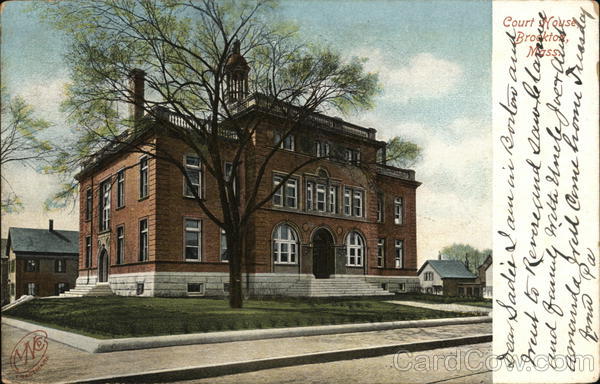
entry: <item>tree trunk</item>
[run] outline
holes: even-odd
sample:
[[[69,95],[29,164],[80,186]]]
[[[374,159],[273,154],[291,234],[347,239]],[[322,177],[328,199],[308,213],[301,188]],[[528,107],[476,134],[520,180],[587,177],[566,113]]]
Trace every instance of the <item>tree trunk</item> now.
[[[228,248],[230,252],[229,257],[229,273],[230,281],[229,296],[230,308],[242,308],[243,304],[242,285],[242,273],[241,269],[242,263],[242,255],[243,239],[239,236],[233,234],[230,236],[226,234],[228,245],[231,244]]]

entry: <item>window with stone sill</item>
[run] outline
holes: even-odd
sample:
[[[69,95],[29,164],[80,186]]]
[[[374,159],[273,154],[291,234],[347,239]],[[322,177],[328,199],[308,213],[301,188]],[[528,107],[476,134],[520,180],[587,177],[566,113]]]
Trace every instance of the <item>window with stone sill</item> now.
[[[400,269],[404,268],[403,267],[403,240],[396,240],[395,243],[395,268]]]
[[[276,264],[296,264],[297,262],[299,243],[299,238],[295,230],[289,224],[280,224],[275,230],[273,236],[273,259]]]
[[[354,188],[346,186],[344,189],[344,215],[347,216],[364,217],[364,189]]]
[[[363,261],[365,253],[365,242],[362,236],[356,231],[353,231],[348,234],[346,241],[347,260],[346,265],[349,266],[356,266],[360,267],[363,266]]]
[[[385,253],[385,239],[381,238],[379,238],[377,246],[378,246],[377,251],[377,266],[378,268],[382,268],[384,267]]]
[[[334,214],[338,214],[338,202],[339,186],[330,183],[325,172],[318,178],[312,177],[306,182],[306,194],[305,211],[310,212],[314,212]]]
[[[227,243],[226,232],[224,229],[221,229],[220,242],[220,257],[222,262],[228,262],[229,260],[229,256]]]
[[[279,143],[279,148],[291,151],[295,151],[295,142],[294,135],[290,134],[288,134],[282,141],[282,135],[279,133],[275,133],[274,136],[274,145],[278,145]]]
[[[100,231],[105,231],[109,230],[110,226],[111,200],[111,180],[109,179],[104,181],[100,185],[100,205],[99,209],[100,213],[100,220],[99,227]]]
[[[398,225],[404,224],[403,223],[403,210],[404,212],[403,205],[403,198],[401,197],[397,197],[394,202],[394,223]]]
[[[185,248],[185,261],[201,261],[201,230],[202,228],[200,220],[192,219],[185,219],[185,230],[184,234]]]
[[[143,262],[148,260],[148,219],[144,219],[139,222],[139,261]]]
[[[294,177],[290,177],[285,183],[285,185],[282,184],[284,177],[279,175],[273,175],[273,187],[276,191],[273,196],[272,201],[273,206],[290,208],[294,209],[298,209],[298,179]]]
[[[139,195],[140,199],[144,198],[148,196],[148,156],[143,156],[140,158],[139,169]]]
[[[187,177],[183,176],[184,188],[184,196],[189,197],[195,197],[195,195],[202,197],[202,166],[200,158],[198,156],[190,155],[185,155],[184,162],[185,170]],[[189,185],[187,179],[189,179],[190,184]]]

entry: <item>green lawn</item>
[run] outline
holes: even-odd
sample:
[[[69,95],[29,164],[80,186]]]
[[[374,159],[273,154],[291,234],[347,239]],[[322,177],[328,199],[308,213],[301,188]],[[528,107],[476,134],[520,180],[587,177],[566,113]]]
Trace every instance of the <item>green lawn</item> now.
[[[377,298],[299,298],[257,299],[245,301],[243,309],[230,309],[226,300],[222,299],[192,298],[156,298],[122,297],[110,297],[55,299],[36,299],[4,312],[3,315],[100,338],[115,338],[207,332],[246,329],[275,328],[332,324],[357,323],[469,316],[467,314],[431,310],[387,303]]]
[[[475,297],[464,297],[446,296],[429,294],[415,293],[408,293],[404,294],[397,294],[394,299],[403,300],[417,301],[429,303],[450,304],[459,304],[477,306],[492,308],[492,299],[487,299]]]

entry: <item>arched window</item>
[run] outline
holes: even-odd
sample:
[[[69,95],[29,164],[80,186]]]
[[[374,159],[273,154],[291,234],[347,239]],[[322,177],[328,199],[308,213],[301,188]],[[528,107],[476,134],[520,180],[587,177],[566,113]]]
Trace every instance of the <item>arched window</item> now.
[[[275,230],[273,236],[273,254],[275,263],[280,264],[296,264],[298,252],[298,236],[295,230],[287,224],[280,224]]]
[[[364,257],[365,249],[365,244],[364,240],[358,232],[354,231],[349,233],[346,240],[347,256],[347,266],[362,266]]]

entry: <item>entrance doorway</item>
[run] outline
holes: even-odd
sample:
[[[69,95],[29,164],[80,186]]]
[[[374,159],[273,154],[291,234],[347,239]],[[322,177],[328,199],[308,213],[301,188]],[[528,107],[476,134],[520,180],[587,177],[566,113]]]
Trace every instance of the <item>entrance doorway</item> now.
[[[332,273],[334,273],[334,241],[332,235],[328,230],[321,228],[314,233],[312,241],[313,245],[313,273],[316,278],[329,278]]]
[[[109,262],[108,253],[104,247],[101,252],[99,257],[98,268],[98,282],[108,282],[108,274]]]

